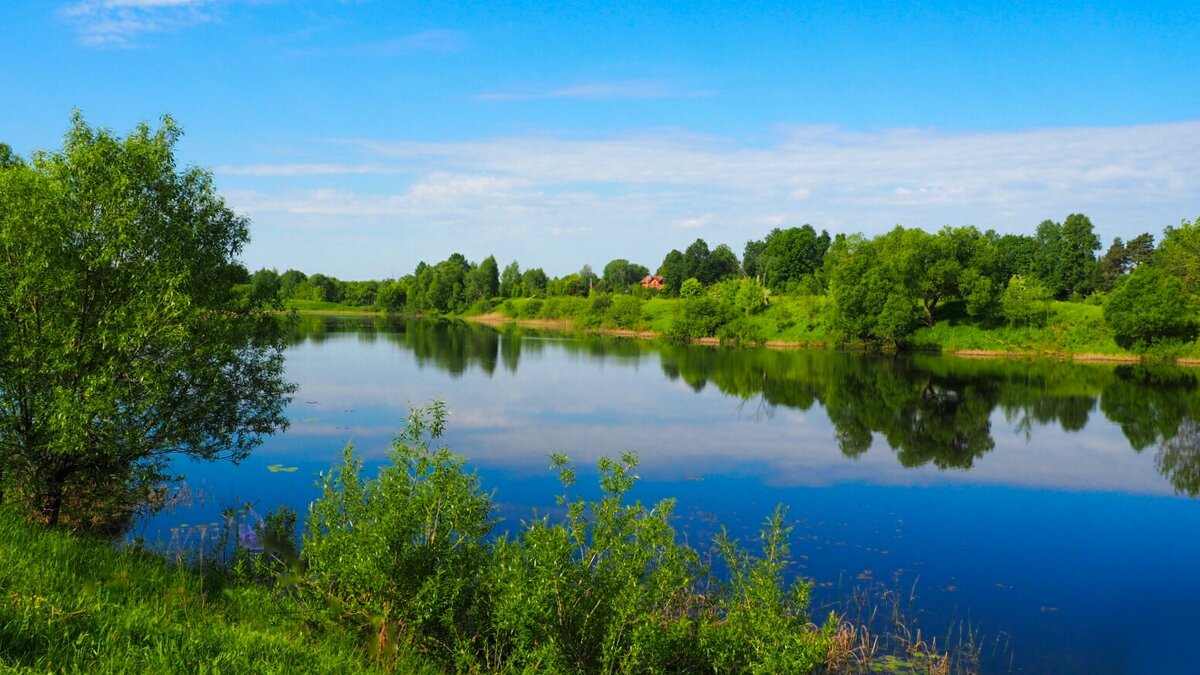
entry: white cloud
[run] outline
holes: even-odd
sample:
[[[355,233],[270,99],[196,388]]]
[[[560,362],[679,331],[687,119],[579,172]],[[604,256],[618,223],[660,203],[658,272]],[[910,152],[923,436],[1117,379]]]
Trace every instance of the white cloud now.
[[[379,228],[421,233],[400,254],[433,259],[467,243],[509,258],[515,256],[558,274],[620,256],[655,264],[667,250],[685,245],[678,230],[702,226],[710,246],[725,242],[738,251],[746,240],[763,236],[771,227],[809,223],[832,231],[878,233],[898,224],[929,229],[966,224],[1008,232],[1031,232],[1039,221],[1078,212],[1089,214],[1102,238],[1135,236],[1200,214],[1200,121],[1128,127],[1051,129],[987,133],[949,133],[908,128],[851,133],[827,127],[784,128],[773,143],[749,146],[728,138],[667,131],[603,138],[507,137],[458,142],[352,140],[316,146],[359,161],[223,167],[218,174],[233,188],[239,176],[258,177],[254,192],[229,201],[259,222],[296,223],[333,232],[370,223]],[[552,243],[545,234],[561,233]]]
[[[174,31],[214,20],[212,8],[222,0],[81,0],[62,7],[60,11],[61,16],[75,26],[80,42],[90,46],[111,46],[122,47],[131,46],[144,34]]]
[[[585,83],[557,88],[516,91],[484,92],[475,96],[476,100],[493,101],[520,101],[554,99],[611,100],[630,100],[676,98],[695,98],[712,96],[714,92],[695,90],[683,90],[664,82],[650,81],[624,81]]]
[[[381,57],[420,53],[449,54],[461,51],[468,46],[468,35],[460,31],[444,29],[432,29],[384,40],[343,47],[299,49],[291,50],[290,54],[296,56],[364,56]]]
[[[681,229],[693,229],[702,228],[711,221],[713,217],[713,213],[708,213],[701,216],[689,218],[686,218],[678,223]]]
[[[352,165],[329,163],[299,163],[295,164],[259,164],[240,166],[219,166],[213,170],[219,174],[234,176],[280,177],[354,175],[375,174],[380,175],[406,173],[404,169],[376,163]]]

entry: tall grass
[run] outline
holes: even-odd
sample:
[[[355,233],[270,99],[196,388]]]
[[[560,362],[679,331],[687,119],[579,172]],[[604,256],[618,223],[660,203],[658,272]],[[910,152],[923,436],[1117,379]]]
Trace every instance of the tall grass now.
[[[105,672],[666,672],[791,673],[855,671],[877,662],[914,672],[945,672],[950,659],[919,634],[903,636],[896,650],[862,652],[873,637],[843,615],[811,616],[808,582],[788,579],[790,529],[780,508],[766,521],[758,538],[747,545],[722,532],[704,554],[677,539],[672,524],[673,500],[647,505],[627,499],[636,479],[636,456],[600,460],[600,497],[588,500],[575,495],[575,471],[563,456],[552,458],[563,488],[556,515],[532,518],[496,537],[491,496],[459,455],[430,445],[444,430],[445,406],[439,403],[415,411],[393,446],[391,463],[370,479],[351,449],[323,478],[323,495],[311,506],[301,550],[295,550],[293,513],[270,513],[252,542],[241,541],[231,555],[177,556],[175,563],[136,547],[116,549],[106,542],[30,526],[10,511],[0,512],[0,666],[34,671]]]
[[[214,569],[199,571],[170,563],[154,553],[132,549],[115,549],[106,541],[84,539],[65,532],[30,526],[9,510],[0,510],[0,666],[39,672],[129,673],[214,672],[262,673],[303,672],[331,673],[370,672],[376,668],[365,658],[361,635],[351,630],[313,630],[297,610],[267,586],[235,581],[230,574]]]

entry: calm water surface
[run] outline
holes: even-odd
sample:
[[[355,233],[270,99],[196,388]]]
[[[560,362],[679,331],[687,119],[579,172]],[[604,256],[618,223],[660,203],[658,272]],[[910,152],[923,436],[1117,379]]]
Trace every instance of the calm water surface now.
[[[496,495],[504,529],[536,510],[551,511],[558,486],[549,468],[549,453],[566,452],[579,466],[584,485],[597,458],[633,449],[641,458],[637,499],[678,498],[678,527],[693,545],[702,546],[719,521],[749,540],[774,505],[784,503],[794,524],[793,572],[816,582],[814,614],[849,611],[845,600],[857,588],[896,592],[927,637],[968,630],[984,645],[987,672],[1200,672],[1189,644],[1200,631],[1200,503],[1200,371],[1161,366],[1092,365],[922,357],[892,358],[839,353],[686,348],[612,339],[571,339],[448,323],[304,317],[288,355],[288,375],[301,386],[290,408],[291,427],[242,464],[183,464],[194,506],[148,518],[136,534],[161,542],[218,518],[220,507],[252,502],[258,514],[286,502],[304,513],[315,494],[315,475],[337,461],[346,442],[377,466],[410,407],[441,397],[452,411],[445,443],[467,457]]]

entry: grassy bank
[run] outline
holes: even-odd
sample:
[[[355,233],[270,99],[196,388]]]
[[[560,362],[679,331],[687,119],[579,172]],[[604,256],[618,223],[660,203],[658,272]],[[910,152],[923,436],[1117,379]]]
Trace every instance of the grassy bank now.
[[[9,511],[0,509],[0,639],[0,670],[11,668],[33,672],[190,672],[272,673],[281,672],[373,672],[359,633],[330,626],[318,630],[307,624],[289,602],[282,602],[278,592],[262,585],[234,582],[229,574],[216,570],[203,573],[170,564],[152,553],[113,549],[108,543],[29,525]],[[406,670],[414,670],[420,664],[406,663]]]
[[[293,310],[304,313],[325,314],[341,313],[352,314],[367,314],[371,315],[380,314],[383,310],[370,306],[354,306],[333,302],[289,298],[284,301],[284,309]]]
[[[673,499],[648,506],[627,497],[636,480],[636,456],[600,460],[600,497],[591,500],[576,496],[574,470],[562,456],[552,459],[563,488],[555,515],[522,520],[496,536],[493,499],[461,457],[430,444],[445,427],[445,407],[438,403],[414,413],[392,447],[391,461],[374,479],[362,475],[363,464],[348,447],[342,463],[323,474],[322,496],[312,504],[299,554],[292,540],[294,520],[281,511],[269,516],[253,542],[203,566],[170,563],[152,553],[29,525],[11,511],[0,510],[0,666],[30,672],[649,672],[874,672],[877,667],[898,665],[903,672],[974,672],[978,653],[969,643],[948,654],[903,633],[878,635],[835,614],[810,615],[810,583],[789,574],[791,526],[780,507],[747,544],[718,534],[707,554],[680,540],[672,526]]]
[[[919,327],[908,339],[906,348],[918,351],[973,355],[1047,356],[1082,359],[1138,360],[1146,356],[1192,362],[1200,358],[1200,343],[1195,342],[1143,355],[1121,348],[1106,325],[1100,305],[1072,302],[1051,302],[1044,320],[1035,324],[1016,326],[999,323],[984,325],[968,320],[960,308],[950,305],[942,313],[946,316],[931,327]],[[513,299],[497,304],[491,316],[520,322],[541,321],[539,327],[556,327],[543,322],[555,321],[560,328],[625,334],[648,338],[671,337],[674,325],[684,313],[683,300],[655,298],[642,302],[636,320],[627,320],[619,325],[593,310],[585,298],[549,299]],[[823,296],[774,296],[767,307],[743,318],[749,329],[743,332],[750,340],[723,340],[719,329],[712,334],[694,337],[702,342],[742,342],[778,347],[820,347],[839,344],[839,339],[828,323],[828,299]]]

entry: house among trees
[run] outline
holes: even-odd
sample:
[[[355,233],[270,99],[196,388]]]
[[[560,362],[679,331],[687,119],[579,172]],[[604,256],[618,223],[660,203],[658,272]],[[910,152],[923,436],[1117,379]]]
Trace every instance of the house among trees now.
[[[642,279],[640,283],[642,287],[658,290],[662,290],[664,287],[664,277],[660,275],[647,275]]]

